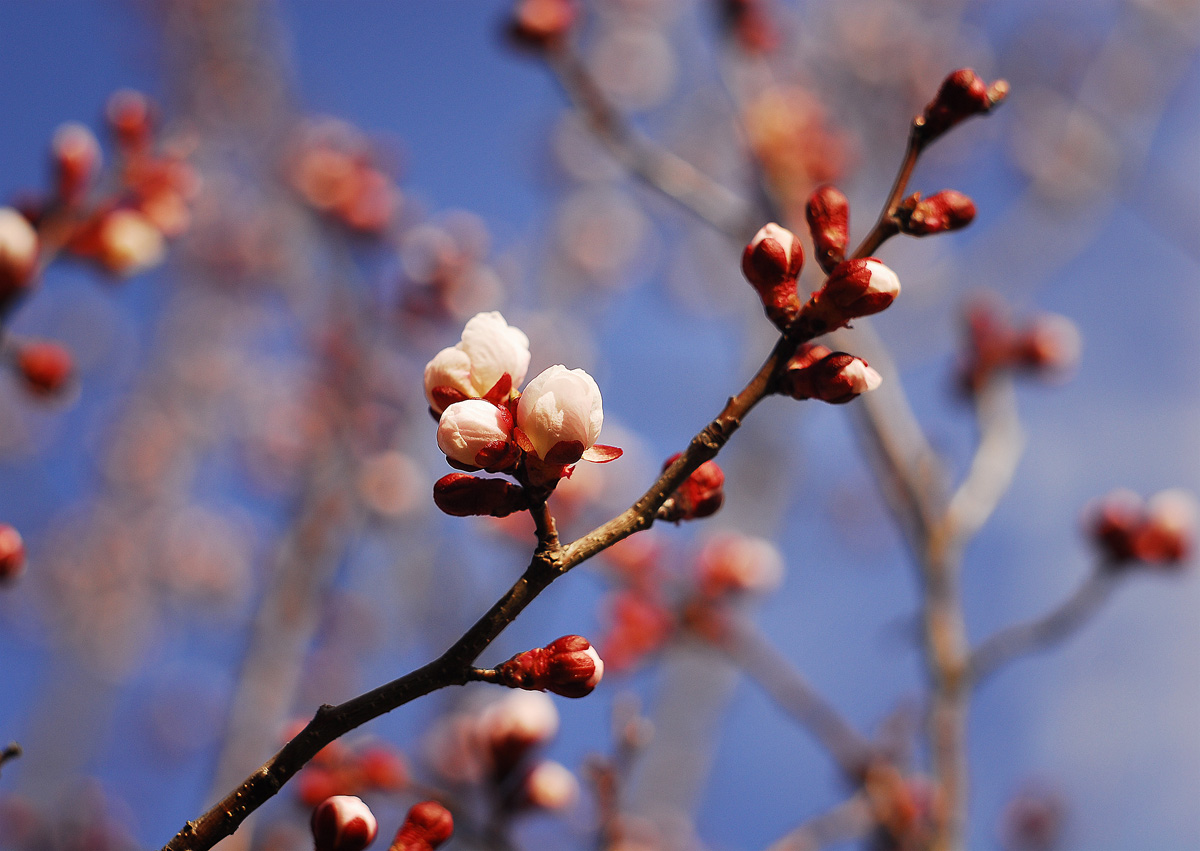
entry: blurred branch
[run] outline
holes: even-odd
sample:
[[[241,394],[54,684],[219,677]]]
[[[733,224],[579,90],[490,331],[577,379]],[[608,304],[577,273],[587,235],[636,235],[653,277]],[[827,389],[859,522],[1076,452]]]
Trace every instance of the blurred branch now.
[[[976,686],[1004,665],[1018,657],[1047,649],[1072,634],[1091,618],[1109,598],[1120,576],[1110,572],[1100,570],[1091,573],[1073,594],[1052,610],[1041,616],[1003,629],[984,641],[971,653],[969,661],[969,674],[972,685]]]
[[[975,535],[994,511],[999,501],[1008,490],[1024,447],[1024,437],[1017,411],[1013,382],[1008,375],[997,375],[976,395],[975,402],[980,438],[969,470],[950,500],[945,513],[957,537],[964,542]]]
[[[6,763],[22,756],[23,750],[21,746],[16,742],[12,742],[5,747],[0,753],[0,768]]]
[[[626,169],[736,241],[745,242],[760,226],[755,210],[733,192],[702,173],[692,164],[638,133],[609,101],[580,58],[568,45],[547,52],[547,61],[567,95],[595,135]]]
[[[825,846],[864,837],[875,825],[872,807],[865,793],[859,792],[832,809],[800,825],[769,846],[767,851],[816,851]]]

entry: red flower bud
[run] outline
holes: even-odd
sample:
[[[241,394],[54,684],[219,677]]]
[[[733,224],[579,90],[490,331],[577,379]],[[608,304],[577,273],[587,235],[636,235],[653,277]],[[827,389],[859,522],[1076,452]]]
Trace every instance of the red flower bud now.
[[[565,39],[576,19],[576,10],[572,0],[518,0],[509,27],[509,35],[519,45],[534,49],[542,49],[556,45]]]
[[[151,114],[153,109],[148,98],[143,94],[134,90],[125,89],[116,92],[110,97],[106,107],[106,117],[120,145],[126,149],[139,150],[149,143],[152,126]]]
[[[916,236],[922,236],[962,229],[972,222],[976,214],[975,206],[969,197],[954,190],[943,190],[923,200],[917,200],[910,212],[903,219],[901,228],[904,233]]]
[[[359,798],[352,796],[336,796],[325,799],[313,811],[310,823],[315,845],[314,851],[362,851],[370,845],[377,833],[377,822],[370,810]]]
[[[1168,490],[1157,494],[1147,503],[1131,491],[1117,490],[1104,497],[1089,510],[1087,525],[1091,536],[1108,559],[1110,568],[1122,568],[1135,561],[1162,566],[1175,565],[1189,558],[1193,549],[1197,523],[1196,498],[1183,490]]]
[[[70,352],[64,346],[51,342],[38,342],[24,345],[18,351],[16,357],[17,369],[27,388],[35,394],[43,396],[52,396],[62,391],[72,377],[73,371],[73,362]]]
[[[862,359],[842,352],[831,352],[823,346],[807,345],[802,347],[789,362],[783,379],[781,392],[800,400],[814,398],[833,404],[843,404],[862,394],[878,387],[882,381],[881,376]]]
[[[876,258],[864,258],[845,261],[837,265],[830,274],[823,287],[812,297],[819,307],[833,315],[838,327],[852,319],[877,313],[887,308],[900,292],[900,283],[895,273]]]
[[[742,258],[742,272],[759,293],[767,315],[777,327],[784,329],[798,316],[801,307],[797,289],[797,279],[803,264],[803,251],[801,243],[794,233],[774,223],[769,223],[760,229],[744,250]]]
[[[453,816],[443,805],[433,801],[426,801],[417,804],[412,807],[390,846],[389,851],[433,851],[453,835]]]
[[[510,687],[541,691],[547,690],[565,697],[579,698],[591,693],[603,676],[604,663],[586,638],[576,635],[567,635],[542,648],[536,648],[516,655],[496,668],[499,683]]]
[[[833,185],[824,185],[814,191],[806,206],[806,216],[810,229],[818,262],[827,273],[844,260],[849,238],[849,207],[847,197]]]
[[[392,748],[381,745],[375,745],[367,748],[361,753],[358,760],[365,782],[369,787],[385,791],[398,791],[408,784],[408,768],[403,756]]]
[[[951,73],[943,82],[934,98],[926,107],[916,124],[926,142],[931,141],[952,127],[971,116],[989,111],[1008,94],[1008,83],[1001,79],[988,87],[973,69],[960,69]]]
[[[715,513],[723,505],[724,495],[723,489],[724,473],[715,461],[707,461],[700,465],[673,493],[658,515],[669,522],[676,522],[706,517]],[[678,452],[664,462],[663,471],[683,454]]]
[[[0,524],[0,584],[8,583],[19,577],[24,570],[25,564],[25,551],[22,538],[18,531],[13,527],[7,524]]]
[[[485,479],[457,472],[444,476],[435,483],[433,495],[435,504],[443,512],[453,516],[484,516],[503,517],[529,507],[525,492],[521,487],[499,479]]]

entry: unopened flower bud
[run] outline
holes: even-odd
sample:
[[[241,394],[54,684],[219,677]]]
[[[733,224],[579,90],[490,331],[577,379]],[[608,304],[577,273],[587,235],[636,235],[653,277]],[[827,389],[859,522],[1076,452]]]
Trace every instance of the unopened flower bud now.
[[[488,706],[479,718],[478,727],[479,739],[489,757],[492,770],[496,777],[505,777],[530,752],[549,741],[556,735],[559,724],[558,713],[551,698],[540,691],[514,691]]]
[[[506,408],[481,399],[471,399],[451,404],[441,415],[437,432],[437,442],[452,464],[464,469],[473,470],[482,468],[494,472],[509,468],[518,460],[519,450],[512,440],[512,416]]]
[[[362,851],[372,843],[377,833],[377,822],[371,811],[360,798],[352,796],[340,795],[325,799],[313,810],[310,823],[315,845],[314,851]]]
[[[565,697],[578,698],[590,693],[603,677],[604,663],[586,638],[576,635],[569,635],[558,639],[545,647],[533,649],[516,655],[496,668],[499,683],[510,687],[539,691],[550,691]]]
[[[434,413],[439,414],[454,402],[472,398],[486,398],[499,403],[506,402],[525,377],[530,359],[528,338],[523,332],[507,323],[501,313],[479,313],[466,323],[459,343],[438,353],[424,368],[424,386],[427,399]]]
[[[149,143],[152,126],[152,107],[150,101],[143,93],[129,89],[124,89],[114,93],[109,99],[106,108],[106,117],[120,145],[128,149],[140,149]]]
[[[703,546],[697,558],[697,579],[700,590],[706,597],[715,598],[730,593],[763,593],[776,589],[782,580],[784,567],[783,557],[777,547],[766,539],[734,533],[725,533],[710,538]]]
[[[28,287],[36,268],[39,249],[39,239],[36,231],[23,215],[11,207],[2,207],[0,211],[0,309],[6,307]]]
[[[0,523],[0,585],[13,581],[21,575],[25,566],[25,551],[22,538],[18,531],[10,525]]]
[[[972,222],[976,214],[975,205],[969,197],[954,190],[944,190],[922,200],[918,200],[903,220],[901,228],[904,233],[916,236],[922,236],[957,230],[967,226]]]
[[[659,514],[660,518],[673,522],[700,518],[712,515],[722,506],[724,498],[724,473],[714,460],[703,463],[677,488]],[[664,462],[663,471],[683,454],[678,452]]]
[[[15,356],[17,369],[27,388],[32,392],[41,396],[52,396],[61,392],[71,379],[74,371],[72,357],[70,351],[60,344],[49,342],[36,342],[22,345]]]
[[[916,120],[925,141],[931,141],[952,127],[971,116],[989,111],[1007,95],[1008,83],[1002,80],[996,82],[989,88],[973,69],[960,69],[951,73],[943,82],[933,100],[926,106],[922,116]]]
[[[103,217],[97,233],[97,257],[104,267],[115,274],[126,276],[154,267],[162,261],[166,248],[163,234],[145,215],[135,209],[115,209]]]
[[[1086,511],[1086,523],[1089,534],[1111,564],[1120,565],[1137,558],[1135,540],[1144,520],[1144,506],[1142,498],[1138,494],[1126,489],[1118,489],[1108,494],[1091,505]]]
[[[52,164],[56,175],[58,196],[69,203],[78,203],[98,168],[101,160],[100,146],[91,130],[76,121],[60,125],[52,138],[51,147]]]
[[[1014,358],[1021,365],[1035,370],[1059,373],[1069,372],[1078,363],[1082,346],[1081,339],[1077,326],[1068,318],[1054,314],[1044,314],[1035,318],[1029,328],[1016,340]]]
[[[517,511],[528,508],[529,504],[525,491],[520,487],[500,479],[483,479],[464,473],[451,473],[438,480],[434,486],[434,502],[444,513],[454,516],[482,516],[505,517]]]
[[[824,347],[803,347],[788,364],[782,383],[782,392],[797,399],[815,398],[832,404],[843,404],[866,392],[876,389],[882,382],[881,376],[862,359],[843,352],[824,353],[819,359],[814,360]]]
[[[519,45],[535,49],[551,47],[562,42],[569,33],[577,14],[573,0],[518,0],[509,28],[510,37]]]
[[[832,185],[824,185],[815,190],[806,205],[806,216],[810,229],[818,262],[827,273],[844,260],[849,238],[849,201],[842,192]]]
[[[602,401],[600,391],[594,379],[583,369],[568,370],[563,365],[553,365],[531,380],[521,395],[516,411],[517,425],[521,433],[514,435],[525,451],[533,453],[537,459],[550,465],[571,465],[582,459],[600,462],[613,460],[621,454],[621,450],[596,444],[603,421]]]
[[[797,290],[797,280],[803,264],[803,251],[801,243],[794,233],[774,223],[769,223],[761,228],[745,248],[742,257],[742,270],[746,278],[758,292],[767,315],[778,328],[786,328],[797,316],[801,306]]]
[[[525,777],[522,786],[520,803],[527,806],[545,810],[563,810],[573,805],[579,796],[579,783],[574,774],[560,763],[550,760],[543,760],[533,767]]]
[[[1147,504],[1143,523],[1135,537],[1135,550],[1137,558],[1152,564],[1173,565],[1188,559],[1193,549],[1197,525],[1197,505],[1195,497],[1186,491],[1177,489],[1160,492],[1152,497]]]
[[[874,314],[888,308],[900,292],[900,284],[897,276],[891,269],[875,258],[864,258],[845,261],[837,265],[830,274],[821,290],[814,294],[813,299],[819,309],[831,314],[836,327],[855,318]]]
[[[453,834],[453,817],[449,810],[435,801],[425,801],[412,806],[388,851],[432,851],[448,840]]]
[[[404,758],[398,751],[384,745],[373,745],[363,750],[357,759],[366,784],[371,788],[390,792],[398,791],[407,785],[409,776],[408,767]]]

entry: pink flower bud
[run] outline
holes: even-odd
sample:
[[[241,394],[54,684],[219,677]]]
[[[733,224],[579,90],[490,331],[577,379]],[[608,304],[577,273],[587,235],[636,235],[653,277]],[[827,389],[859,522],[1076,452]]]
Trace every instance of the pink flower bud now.
[[[710,460],[700,465],[676,490],[659,515],[671,523],[711,516],[723,505],[724,494],[723,490],[724,478],[723,472],[716,462]],[[683,454],[678,452],[664,462],[663,471]]]
[[[97,256],[102,265],[111,272],[123,276],[131,275],[159,265],[165,255],[166,245],[161,231],[141,212],[133,209],[116,209],[105,215],[98,228],[97,235]]]
[[[524,380],[530,359],[527,335],[508,324],[499,312],[478,313],[466,323],[460,342],[454,347],[443,349],[425,367],[424,386],[427,399],[433,411],[439,414],[452,403],[463,399],[488,397],[497,402],[507,401],[512,391]]]
[[[563,365],[554,365],[532,379],[521,395],[516,411],[517,425],[526,440],[522,445],[540,460],[552,465],[569,465],[578,461],[596,443],[603,421],[602,401],[600,391],[594,379],[582,369],[567,370]]]
[[[1177,489],[1157,493],[1147,503],[1144,520],[1135,537],[1135,553],[1138,558],[1148,563],[1162,565],[1174,565],[1186,560],[1193,550],[1197,524],[1197,505],[1195,497],[1186,491]]]
[[[952,127],[973,115],[989,111],[1007,95],[1008,83],[1000,79],[989,88],[972,69],[960,69],[951,73],[943,82],[933,100],[926,106],[922,116],[916,120],[926,141],[931,141]]]
[[[489,705],[480,716],[478,728],[479,739],[490,760],[494,776],[504,777],[532,750],[550,741],[556,735],[559,724],[558,713],[551,698],[540,691],[514,691]]]
[[[797,279],[803,264],[803,251],[801,243],[794,233],[774,223],[769,223],[761,228],[745,248],[742,257],[742,269],[745,276],[758,292],[763,303],[766,314],[781,329],[789,325],[798,316],[801,306],[797,290]]]
[[[110,97],[106,106],[106,117],[120,145],[127,149],[139,150],[149,144],[152,127],[152,107],[150,101],[143,93],[128,88],[116,92]]]
[[[1081,338],[1077,326],[1068,318],[1053,314],[1044,314],[1035,318],[1026,332],[1019,337],[1015,344],[1014,359],[1021,365],[1042,372],[1067,373],[1078,364],[1082,346]]]
[[[529,503],[524,490],[520,487],[500,479],[483,479],[463,473],[451,473],[438,480],[434,486],[434,502],[444,513],[454,516],[482,516],[505,517],[517,511],[528,508]]]
[[[830,274],[822,289],[813,295],[814,301],[834,316],[833,321],[843,325],[852,319],[877,313],[887,308],[900,292],[900,283],[895,273],[876,258],[865,258],[846,261],[838,264]]]
[[[25,551],[22,538],[18,531],[9,524],[0,524],[0,584],[11,582],[20,576],[24,570],[25,564]]]
[[[62,391],[73,376],[73,360],[69,350],[63,346],[52,342],[36,342],[21,346],[16,355],[16,363],[18,371],[26,386],[32,392],[41,396],[53,396]]]
[[[824,185],[814,191],[806,206],[806,215],[818,261],[827,273],[844,260],[849,238],[849,207],[847,197],[833,185]]]
[[[452,813],[436,801],[424,801],[413,806],[396,835],[388,851],[432,851],[452,837],[454,827]]]
[[[604,663],[586,638],[575,634],[560,638],[543,648],[536,648],[516,655],[496,668],[500,683],[509,687],[540,691],[547,690],[565,697],[578,698],[591,693],[603,677]]]
[[[454,465],[467,470],[484,469],[494,472],[512,467],[518,458],[519,450],[512,440],[512,417],[507,408],[495,405],[482,399],[471,399],[451,404],[441,415],[437,432],[437,444]]]
[[[70,122],[59,126],[51,140],[51,155],[57,180],[57,191],[60,198],[71,204],[79,201],[99,166],[101,159],[100,146],[93,133],[85,126],[76,122]]]
[[[843,352],[831,352],[820,346],[804,346],[789,363],[782,382],[782,392],[797,399],[815,398],[833,404],[843,404],[864,393],[876,389],[882,382],[882,377],[863,360]]]
[[[510,37],[521,46],[537,49],[550,47],[565,39],[576,19],[576,10],[572,0],[518,0],[509,29]]]
[[[26,218],[13,208],[3,206],[0,210],[0,310],[12,302],[29,284],[36,268],[39,249],[38,234]]]
[[[314,851],[362,851],[370,845],[377,833],[377,822],[371,811],[360,798],[352,796],[339,795],[325,799],[313,811],[310,823],[315,845]]]
[[[904,219],[901,228],[904,233],[916,236],[922,236],[962,229],[972,222],[976,214],[975,205],[969,197],[954,190],[943,190],[923,200],[918,200]]]
[[[782,554],[772,543],[764,539],[735,533],[727,533],[712,537],[705,543],[698,556],[696,566],[699,588],[706,597],[715,598],[730,593],[765,593],[777,587],[782,580],[784,565]]]
[[[563,810],[573,805],[580,795],[579,783],[574,774],[560,763],[549,760],[543,760],[533,767],[525,777],[521,792],[522,804],[544,810]]]

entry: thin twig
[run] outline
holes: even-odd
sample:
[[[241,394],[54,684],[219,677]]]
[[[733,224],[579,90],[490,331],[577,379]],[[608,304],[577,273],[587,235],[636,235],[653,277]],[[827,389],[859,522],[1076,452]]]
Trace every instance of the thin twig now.
[[[2,767],[5,763],[18,758],[22,756],[23,752],[22,747],[15,741],[7,745],[0,753],[0,767]]]
[[[871,806],[864,792],[859,792],[827,812],[823,813],[800,825],[770,845],[767,851],[814,851],[831,844],[861,838],[868,834],[875,824]]]
[[[1089,575],[1073,594],[1052,610],[1039,617],[1004,628],[981,643],[970,655],[969,672],[971,684],[975,687],[1005,664],[1021,656],[1044,650],[1072,634],[1097,612],[1111,594],[1120,575],[1111,571],[1097,570]]]

